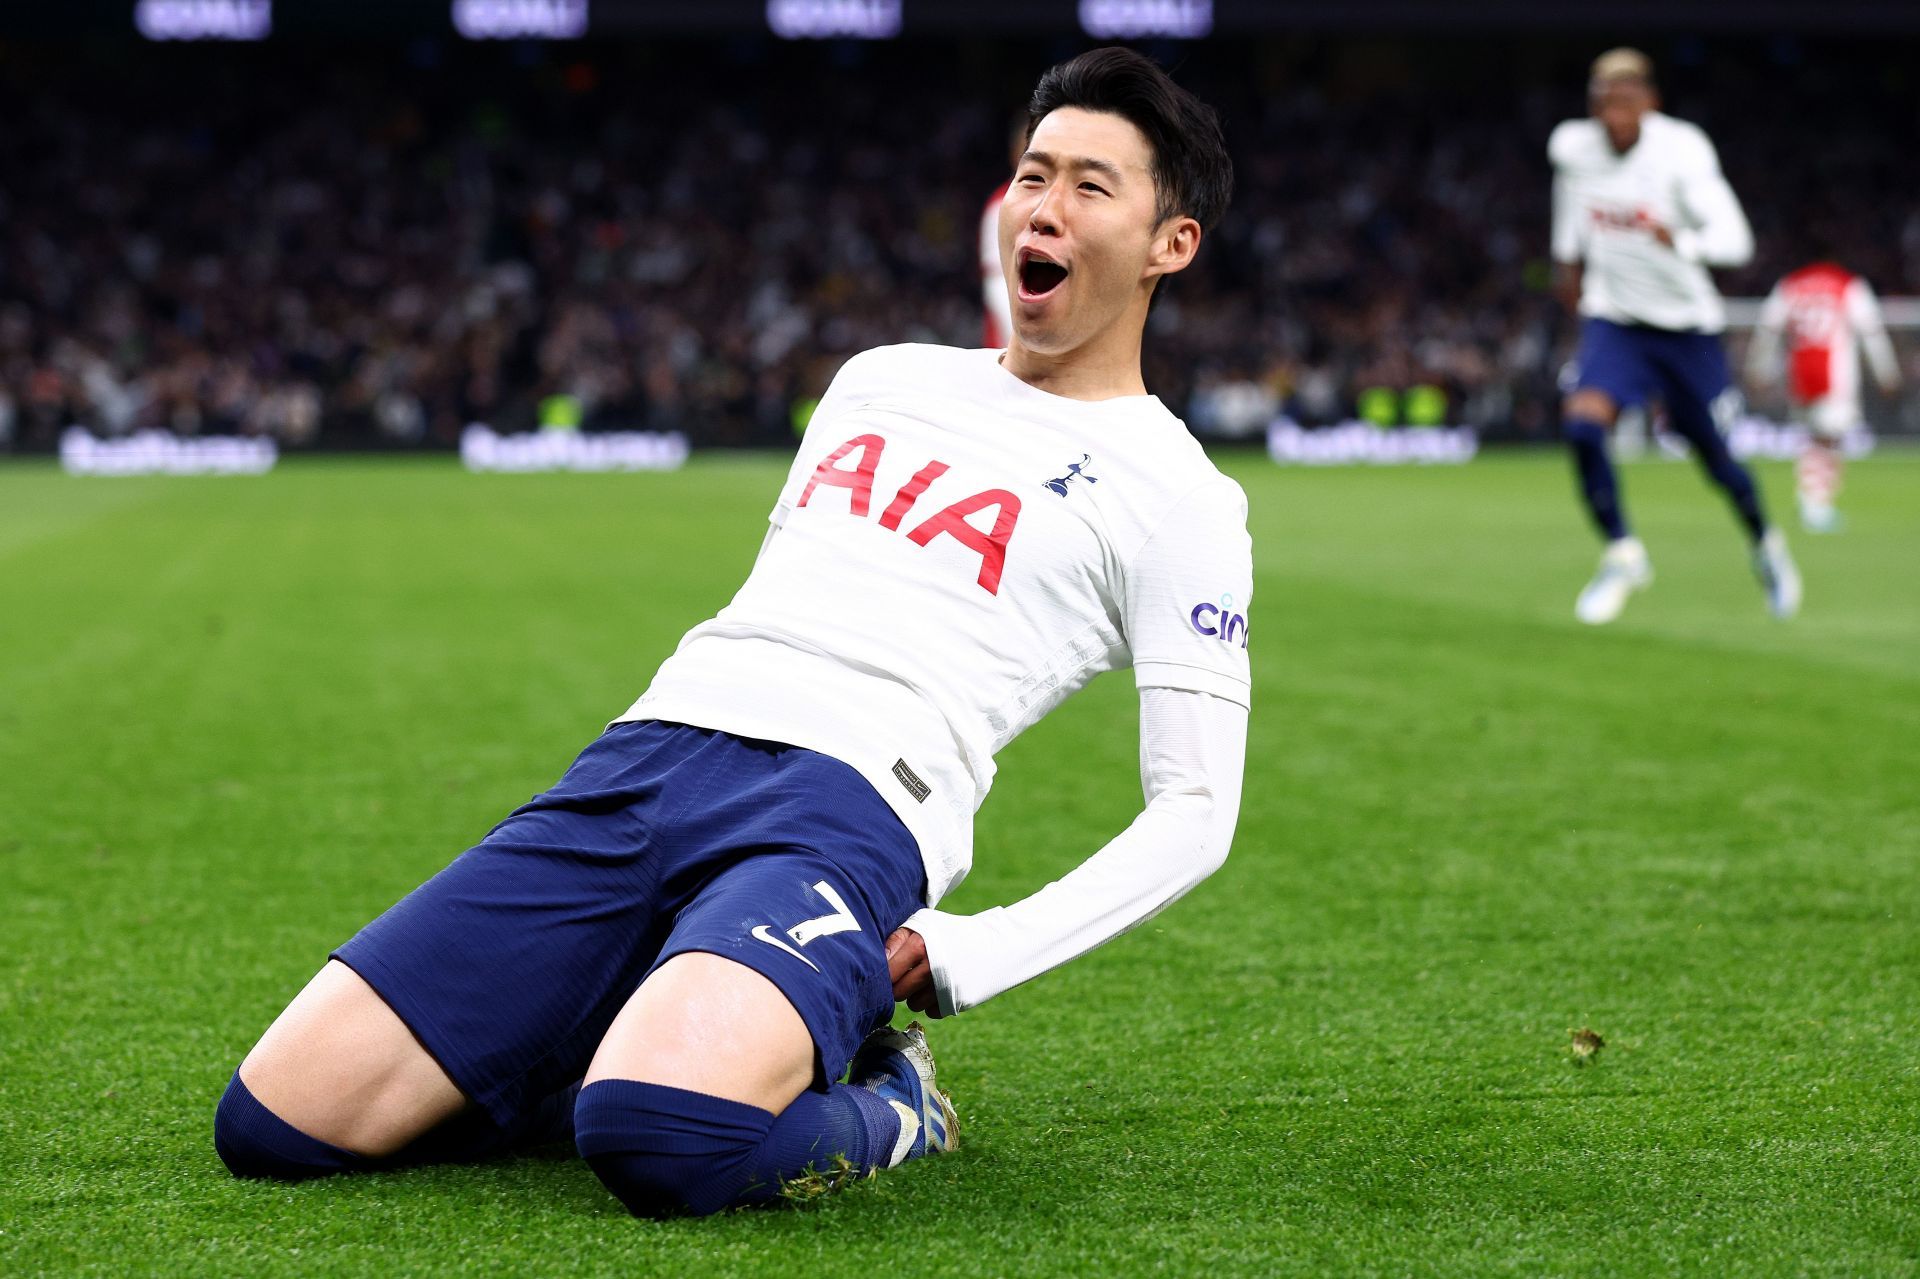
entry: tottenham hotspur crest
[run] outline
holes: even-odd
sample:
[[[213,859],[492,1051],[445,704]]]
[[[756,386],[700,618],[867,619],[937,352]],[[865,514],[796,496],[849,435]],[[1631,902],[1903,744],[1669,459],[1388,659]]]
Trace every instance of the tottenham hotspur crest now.
[[[1044,486],[1057,495],[1065,498],[1068,494],[1070,482],[1077,478],[1083,479],[1089,484],[1098,483],[1097,478],[1091,475],[1086,468],[1090,466],[1090,454],[1083,454],[1082,459],[1076,463],[1069,464],[1066,475],[1045,481]]]

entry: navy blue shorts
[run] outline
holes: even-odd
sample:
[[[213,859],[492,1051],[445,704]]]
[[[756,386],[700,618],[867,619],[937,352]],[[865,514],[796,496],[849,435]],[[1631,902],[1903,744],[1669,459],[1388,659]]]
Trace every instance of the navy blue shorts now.
[[[1720,335],[1619,324],[1592,316],[1583,321],[1581,343],[1575,362],[1573,388],[1603,390],[1620,408],[1641,404],[1656,396],[1664,402],[1674,428],[1689,436],[1717,425],[1723,430],[1740,407]]]
[[[883,940],[920,905],[926,879],[916,842],[884,800],[850,765],[809,750],[670,723],[615,724],[583,752],[556,785],[511,814],[482,840],[333,953],[380,993],[466,1095],[503,1123],[543,1096],[580,1079],[612,1020],[649,972],[675,954],[702,950],[736,960],[769,977],[795,1006],[815,1039],[817,1087],[840,1077],[864,1035],[894,1012]]]

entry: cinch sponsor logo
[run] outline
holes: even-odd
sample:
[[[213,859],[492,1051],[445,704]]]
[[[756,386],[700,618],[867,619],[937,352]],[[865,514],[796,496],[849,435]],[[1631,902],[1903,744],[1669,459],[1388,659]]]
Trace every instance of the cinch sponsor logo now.
[[[1237,642],[1244,650],[1247,646],[1248,620],[1245,614],[1233,612],[1233,596],[1224,593],[1218,603],[1203,602],[1194,606],[1190,613],[1191,626],[1200,634],[1230,644]]]

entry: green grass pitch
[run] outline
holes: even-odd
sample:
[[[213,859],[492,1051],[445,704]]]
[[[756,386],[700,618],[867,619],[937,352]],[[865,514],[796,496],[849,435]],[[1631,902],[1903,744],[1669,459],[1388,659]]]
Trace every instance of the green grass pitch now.
[[[209,1147],[212,1107],[237,1057],[336,944],[543,785],[639,690],[685,628],[723,604],[749,564],[782,469],[776,459],[704,459],[674,477],[468,477],[447,461],[293,461],[266,478],[73,480],[37,464],[0,468],[0,1273],[755,1275],[1888,1275],[1920,1272],[1920,457],[1884,455],[1852,468],[1842,536],[1794,539],[1808,582],[1805,615],[1788,625],[1767,618],[1730,514],[1685,466],[1630,466],[1626,490],[1660,577],[1611,629],[1579,628],[1570,607],[1595,558],[1562,458],[1540,455],[1441,470],[1279,470],[1250,455],[1227,462],[1251,495],[1258,567],[1252,748],[1235,854],[1219,875],[1135,935],[932,1031],[966,1129],[963,1148],[809,1207],[662,1224],[631,1221],[567,1152],[289,1187],[230,1180]],[[1092,851],[1138,811],[1134,695],[1126,676],[1103,680],[1007,751],[958,910],[1023,896]],[[1606,1045],[1580,1065],[1569,1034],[1587,1027]],[[1763,470],[1776,510],[1789,505],[1785,469]]]

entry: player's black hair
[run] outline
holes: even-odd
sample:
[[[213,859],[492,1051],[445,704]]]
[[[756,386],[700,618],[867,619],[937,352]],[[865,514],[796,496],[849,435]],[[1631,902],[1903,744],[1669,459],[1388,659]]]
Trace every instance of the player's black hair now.
[[[1028,140],[1043,118],[1058,108],[1073,107],[1118,115],[1135,125],[1147,139],[1153,154],[1152,171],[1157,193],[1156,221],[1180,215],[1191,216],[1210,231],[1225,211],[1232,194],[1233,174],[1216,111],[1176,83],[1153,60],[1125,47],[1107,47],[1089,51],[1049,69],[1036,86],[1028,108]]]

